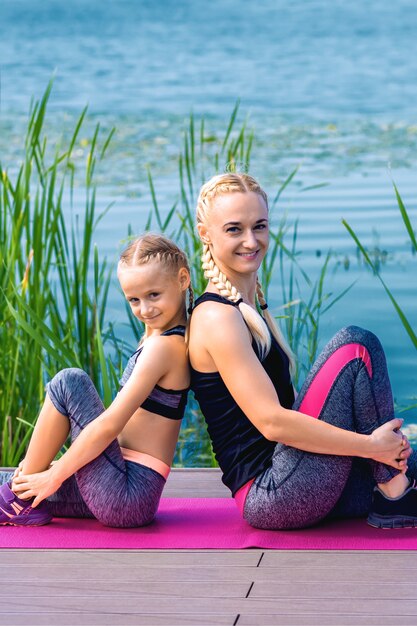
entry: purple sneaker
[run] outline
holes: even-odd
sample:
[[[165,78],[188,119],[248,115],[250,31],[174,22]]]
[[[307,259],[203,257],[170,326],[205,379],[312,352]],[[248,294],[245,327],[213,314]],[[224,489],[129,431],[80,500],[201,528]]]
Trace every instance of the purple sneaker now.
[[[31,505],[33,499],[27,500],[22,500],[15,495],[10,488],[9,483],[4,483],[0,488],[0,525],[29,526],[38,526],[46,524],[53,520],[48,510],[47,503],[43,502],[33,509]]]

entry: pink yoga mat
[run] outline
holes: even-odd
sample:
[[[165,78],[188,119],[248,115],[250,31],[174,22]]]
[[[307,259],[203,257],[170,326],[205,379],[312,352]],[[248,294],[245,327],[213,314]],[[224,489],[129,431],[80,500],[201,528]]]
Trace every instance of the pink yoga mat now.
[[[324,523],[314,528],[292,531],[265,531],[252,528],[241,518],[233,499],[179,499],[163,498],[156,519],[149,527],[134,529],[117,529],[105,527],[94,520],[88,520],[56,518],[50,525],[36,528],[0,527],[0,548],[53,549],[231,549],[254,548],[300,550],[417,550],[417,529],[381,530],[372,528],[362,519]]]

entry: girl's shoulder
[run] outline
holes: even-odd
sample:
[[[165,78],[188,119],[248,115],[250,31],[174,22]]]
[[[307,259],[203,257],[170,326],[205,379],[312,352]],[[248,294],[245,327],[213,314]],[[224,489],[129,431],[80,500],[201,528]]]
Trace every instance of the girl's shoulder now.
[[[142,347],[143,353],[156,352],[160,358],[164,358],[168,359],[179,355],[186,352],[185,339],[184,340],[185,332],[169,332],[158,335],[154,335],[149,337],[143,342]]]

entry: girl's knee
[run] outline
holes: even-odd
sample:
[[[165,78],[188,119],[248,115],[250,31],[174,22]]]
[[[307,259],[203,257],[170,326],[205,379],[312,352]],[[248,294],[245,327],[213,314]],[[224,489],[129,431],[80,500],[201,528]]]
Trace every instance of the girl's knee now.
[[[68,405],[70,404],[71,398],[77,395],[82,396],[85,392],[87,387],[94,386],[88,375],[82,369],[76,368],[66,368],[57,373],[46,386],[46,389],[49,397],[57,410],[64,415],[68,415]]]
[[[61,370],[52,378],[51,383],[58,384],[76,384],[82,382],[86,380],[90,380],[88,376],[85,371],[79,368],[66,368]]]
[[[67,369],[60,370],[52,379],[48,385],[48,390],[52,390],[56,393],[65,394],[69,392],[80,391],[83,387],[92,385],[92,382],[88,375],[81,368],[65,368]]]

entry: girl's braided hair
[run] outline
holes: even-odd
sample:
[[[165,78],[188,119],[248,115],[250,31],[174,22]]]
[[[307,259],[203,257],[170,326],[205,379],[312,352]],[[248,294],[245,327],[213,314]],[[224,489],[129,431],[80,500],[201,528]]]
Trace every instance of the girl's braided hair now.
[[[187,256],[173,241],[160,234],[146,233],[131,242],[125,250],[121,253],[119,262],[122,266],[131,267],[142,265],[154,260],[158,261],[164,268],[168,272],[176,276],[181,268],[184,268],[191,274]],[[190,282],[188,289],[188,313],[192,310],[194,299],[194,295],[192,287]]]
[[[289,358],[292,368],[294,364],[293,355],[275,321],[274,317],[269,313],[261,284],[257,277],[256,294],[259,307],[263,311],[263,316],[250,306],[243,302],[240,292],[231,283],[223,272],[218,267],[212,255],[210,245],[203,242],[202,266],[205,278],[214,284],[222,296],[237,304],[239,309],[257,345],[262,359],[270,351],[271,340],[268,328]],[[240,192],[241,193],[253,192],[262,197],[268,209],[268,201],[266,193],[252,176],[242,173],[225,173],[213,177],[202,186],[197,203],[197,223],[206,224],[209,212],[212,208],[216,198],[225,194]]]

